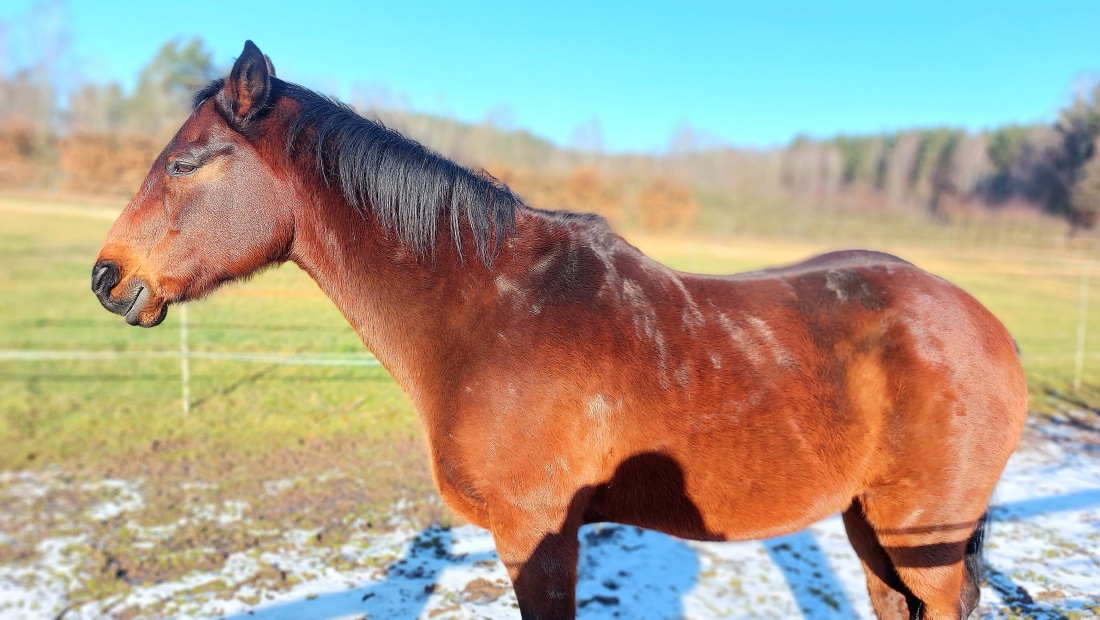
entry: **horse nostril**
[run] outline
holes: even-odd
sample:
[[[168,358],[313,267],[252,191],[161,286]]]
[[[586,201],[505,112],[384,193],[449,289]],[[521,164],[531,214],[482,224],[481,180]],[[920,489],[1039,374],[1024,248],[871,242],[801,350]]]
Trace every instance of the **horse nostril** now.
[[[120,274],[117,266],[114,262],[107,260],[97,262],[93,269],[92,280],[92,290],[96,295],[101,297],[105,296],[117,285],[120,280]]]

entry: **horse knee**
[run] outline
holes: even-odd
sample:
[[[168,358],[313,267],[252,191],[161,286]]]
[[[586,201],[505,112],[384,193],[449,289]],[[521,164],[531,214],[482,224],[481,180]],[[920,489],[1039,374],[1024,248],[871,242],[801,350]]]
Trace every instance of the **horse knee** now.
[[[887,553],[879,542],[876,534],[864,515],[861,501],[857,498],[842,515],[848,538],[860,560],[865,573],[867,588],[876,617],[880,620],[906,620],[911,617],[910,608],[916,601],[909,601],[913,597],[900,579]]]
[[[555,620],[573,618],[575,614],[575,597],[579,543],[575,534],[552,533],[547,535],[533,548],[505,539],[497,539],[498,551],[507,568],[515,590],[522,618],[526,620]]]
[[[526,620],[553,620],[574,618],[575,614],[575,595],[579,554],[579,524],[567,519],[556,532],[532,525],[529,519],[520,518],[505,522],[494,518],[491,528],[499,555],[508,571],[515,590],[522,618]]]
[[[984,513],[978,520],[967,540],[955,542],[932,542],[929,538],[912,546],[892,549],[891,554],[902,581],[923,604],[922,618],[935,619],[966,619],[976,608],[980,598],[980,582],[983,570],[982,551],[986,518]]]

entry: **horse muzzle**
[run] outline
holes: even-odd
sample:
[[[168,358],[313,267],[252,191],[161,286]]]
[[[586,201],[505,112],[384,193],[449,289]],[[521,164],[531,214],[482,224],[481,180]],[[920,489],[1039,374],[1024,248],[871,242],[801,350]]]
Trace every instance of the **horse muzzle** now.
[[[92,273],[91,288],[103,307],[113,313],[124,316],[127,323],[134,326],[153,327],[160,324],[167,315],[167,304],[161,303],[159,309],[154,309],[155,297],[147,284],[139,278],[132,278],[123,288],[118,298],[111,293],[119,284],[122,278],[117,263],[109,260],[100,260],[95,265]]]

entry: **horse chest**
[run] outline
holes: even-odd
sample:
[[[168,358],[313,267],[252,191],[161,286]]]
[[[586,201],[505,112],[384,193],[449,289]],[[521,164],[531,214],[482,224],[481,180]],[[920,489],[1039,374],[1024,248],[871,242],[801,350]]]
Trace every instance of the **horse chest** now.
[[[475,525],[488,528],[489,524],[486,504],[474,481],[473,471],[460,457],[440,455],[439,451],[433,450],[433,472],[437,486],[446,505],[464,519]]]

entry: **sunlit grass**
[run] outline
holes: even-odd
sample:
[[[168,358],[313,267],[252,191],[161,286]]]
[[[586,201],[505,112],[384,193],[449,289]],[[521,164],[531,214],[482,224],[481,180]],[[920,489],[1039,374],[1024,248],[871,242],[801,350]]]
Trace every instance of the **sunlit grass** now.
[[[202,459],[204,454],[273,452],[306,441],[361,437],[383,441],[388,435],[416,433],[415,417],[404,395],[383,368],[291,366],[191,359],[191,412],[182,415],[179,360],[150,360],[68,361],[0,361],[0,469],[44,463],[85,463],[125,457],[157,443],[177,449],[161,456]],[[61,214],[30,214],[27,201],[18,201],[17,210],[0,208],[0,349],[120,351],[173,351],[179,348],[178,312],[172,311],[160,329],[135,329],[102,309],[89,290],[90,267],[112,221],[106,217],[75,217],[70,210],[85,208],[77,203],[60,205]],[[228,288],[209,299],[189,305],[190,350],[200,352],[367,353],[339,313],[306,275],[290,264]],[[58,205],[42,204],[56,212]]]
[[[148,451],[152,444],[171,447],[157,458],[199,459],[233,450],[242,458],[271,454],[308,441],[332,441],[356,437],[368,443],[419,434],[417,419],[406,397],[382,368],[289,366],[196,359],[191,361],[191,412],[185,416],[181,409],[178,359],[104,361],[0,361],[0,469],[48,464],[95,464]],[[178,312],[173,310],[159,329],[135,329],[103,310],[88,289],[90,269],[114,212],[105,206],[0,199],[0,349],[56,349],[106,351],[174,351],[179,347]],[[974,246],[949,247],[902,235],[867,245],[899,255],[962,286],[990,308],[1008,327],[1020,343],[1036,409],[1051,407],[1043,391],[1072,392],[1081,272],[1088,255],[1080,250]],[[191,351],[338,354],[367,353],[352,330],[311,280],[291,264],[222,290],[210,299],[188,305]],[[627,234],[628,240],[671,266],[690,271],[727,273],[783,264],[851,244],[837,240],[813,241],[756,237],[696,238]],[[1100,269],[1094,287],[1097,300],[1087,324],[1086,351],[1100,355]],[[1083,378],[1086,386],[1100,385],[1100,359],[1086,359]]]

